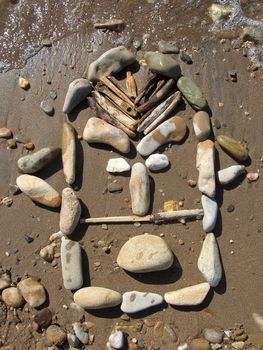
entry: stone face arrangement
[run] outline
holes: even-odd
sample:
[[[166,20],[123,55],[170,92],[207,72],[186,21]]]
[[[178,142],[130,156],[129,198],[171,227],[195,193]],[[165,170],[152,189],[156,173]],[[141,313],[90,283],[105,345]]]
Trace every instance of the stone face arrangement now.
[[[165,301],[169,304],[180,306],[191,306],[198,305],[202,303],[206,297],[210,289],[210,285],[207,283],[202,283],[200,284],[174,291],[165,293],[164,297]]]
[[[81,206],[79,201],[76,195],[72,189],[70,188],[65,188],[62,192],[62,199],[60,215],[60,222],[59,220],[60,231],[65,235],[69,235],[73,233],[79,221],[81,213]]]
[[[68,123],[64,123],[63,125],[62,136],[62,155],[63,169],[65,177],[66,182],[70,185],[72,185],[75,181],[75,174],[76,152],[76,148],[75,131],[73,127]]]
[[[91,91],[92,87],[92,85],[90,81],[86,79],[81,78],[75,80],[69,84],[69,86],[65,99],[63,107],[63,112],[68,114],[69,113],[81,102],[88,96]]]
[[[136,236],[128,240],[122,247],[118,255],[117,260],[118,265],[124,269],[131,272],[138,273],[158,271],[165,270],[169,268],[173,263],[173,254],[169,248],[166,243],[162,238],[148,234]]]
[[[141,163],[135,163],[132,168],[129,186],[131,198],[132,208],[132,212],[136,215],[142,216],[148,213],[150,203],[150,185],[149,178],[146,167]]]
[[[74,295],[74,302],[80,306],[85,309],[100,309],[112,307],[116,306],[120,304],[122,300],[121,294],[113,290],[107,288],[99,287],[86,287],[78,290]]]
[[[163,302],[163,298],[161,295],[154,293],[150,293],[135,291],[130,291],[132,292],[127,292],[123,294],[123,298],[121,306],[121,310],[126,313],[135,313],[149,308],[160,304]]]

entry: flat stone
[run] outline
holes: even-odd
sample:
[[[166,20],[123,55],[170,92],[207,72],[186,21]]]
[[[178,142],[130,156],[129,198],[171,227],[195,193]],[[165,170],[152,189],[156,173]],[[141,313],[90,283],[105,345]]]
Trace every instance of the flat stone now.
[[[216,192],[215,173],[214,165],[215,149],[214,144],[211,140],[207,140],[202,142],[199,142],[197,148],[196,167],[199,172],[198,183],[198,187],[200,191],[210,197],[214,197]]]
[[[246,169],[244,165],[234,165],[227,168],[221,170],[217,172],[217,178],[219,182],[219,183],[223,185],[228,184],[234,180],[242,174],[246,172]]]
[[[78,322],[76,322],[72,324],[73,328],[73,329],[77,337],[83,345],[84,344],[88,344],[89,338],[89,337],[88,333],[83,330],[80,323]]]
[[[188,53],[183,51],[182,51],[180,55],[180,59],[185,63],[187,64],[191,64],[193,63],[192,59]]]
[[[100,143],[109,145],[123,153],[129,153],[130,149],[130,142],[128,137],[126,133],[119,129],[96,117],[93,117],[88,120],[83,133],[83,139],[90,143]]]
[[[163,302],[163,297],[160,295],[155,293],[151,293],[135,291],[131,291],[123,294],[123,298],[121,306],[121,310],[126,313],[135,313],[149,308],[160,304]]]
[[[124,344],[124,340],[125,340],[123,332],[119,331],[114,331],[109,337],[109,342],[111,346],[115,349],[119,349],[123,348]]]
[[[17,286],[26,302],[32,307],[38,307],[45,303],[46,299],[46,293],[45,289],[41,283],[34,279],[30,277],[26,279],[19,282]]]
[[[131,168],[127,161],[123,158],[111,158],[113,159],[109,159],[106,170],[107,172],[116,173],[120,173],[130,171]]]
[[[145,164],[147,168],[151,171],[159,171],[165,169],[169,164],[169,160],[167,156],[163,154],[151,154],[146,160]]]
[[[223,331],[218,330],[216,329],[210,328],[206,328],[203,330],[203,334],[205,338],[209,343],[220,344],[222,342],[224,334]]]
[[[217,244],[216,239],[213,233],[207,233],[199,256],[197,265],[199,270],[210,285],[210,286],[215,287],[218,285],[222,277],[222,269],[220,259],[219,252]]]
[[[204,141],[209,138],[209,136],[211,132],[210,119],[208,113],[204,111],[200,111],[196,112],[193,118],[193,125],[194,131],[196,136],[199,141]]]
[[[69,86],[65,99],[63,107],[63,113],[69,114],[75,107],[79,105],[79,103],[83,101],[90,93],[92,89],[92,85],[90,81],[86,79],[81,78],[75,80],[69,84]]]
[[[141,163],[138,162],[133,165],[132,168],[130,180],[129,185],[130,194],[131,198],[132,210],[133,214],[137,215],[142,216],[146,215],[149,210],[150,204],[150,185],[149,178],[146,167]]]
[[[48,327],[46,331],[46,337],[48,341],[56,345],[60,345],[63,344],[66,339],[66,334],[64,330],[60,327],[56,325],[52,325]]]
[[[172,305],[183,306],[189,306],[198,305],[202,303],[206,297],[210,289],[210,285],[207,283],[203,283],[173,291],[165,293],[164,298],[167,303]]]
[[[36,172],[47,166],[49,164],[60,154],[60,148],[54,147],[46,147],[28,155],[22,157],[17,161],[17,165],[20,171],[24,173],[31,174]]]
[[[54,107],[49,104],[46,100],[43,100],[42,102],[41,100],[40,107],[47,115],[52,116],[54,113]]]
[[[12,136],[12,131],[8,128],[0,128],[0,138],[4,138],[8,139],[6,138],[11,138]]]
[[[158,43],[158,48],[161,53],[166,54],[178,54],[180,50],[179,49],[176,45],[176,43],[174,42],[169,42],[162,40],[161,39]]]
[[[136,60],[135,56],[128,50],[123,46],[118,46],[120,47],[113,48],[107,51],[98,58],[97,60],[90,64],[88,71],[88,80],[95,82],[99,80],[103,76],[108,76],[113,75],[119,72],[129,65],[133,64]]]
[[[81,249],[79,243],[75,241],[70,240],[62,236],[61,243],[61,259],[62,271],[63,283],[65,288],[71,290],[75,290],[81,287],[83,283],[82,268],[82,262]]]
[[[25,302],[18,288],[14,287],[10,287],[3,290],[1,297],[4,303],[8,306],[12,307],[17,308],[21,307],[24,303]]]
[[[81,214],[81,206],[79,200],[74,192],[71,188],[65,188],[62,192],[62,199],[59,224],[60,230],[64,235],[69,235],[73,233],[75,229],[78,224]]]
[[[230,137],[224,135],[221,135],[217,136],[217,141],[222,148],[226,151],[234,158],[240,161],[244,161],[248,159],[249,155],[247,150],[245,146],[244,146],[238,141]]]
[[[200,110],[208,108],[207,107],[207,102],[202,92],[193,81],[189,78],[185,77],[180,77],[177,83],[177,86],[191,106],[196,110]]]
[[[143,156],[147,156],[155,151],[162,145],[171,142],[178,142],[182,141],[186,134],[187,128],[185,121],[180,117],[172,117],[166,121],[161,124],[156,128],[144,137],[142,139],[137,146],[137,151]]]
[[[78,305],[85,309],[100,309],[112,307],[116,306],[120,304],[122,300],[121,294],[113,290],[107,288],[99,287],[86,287],[78,290],[74,295],[74,302]]]
[[[171,57],[161,53],[155,52],[146,52],[144,56],[144,58],[150,70],[155,73],[158,73],[164,76],[171,78],[178,79],[181,75],[181,69],[179,64]]]
[[[210,198],[205,195],[202,195],[201,200],[204,212],[203,220],[202,221],[203,229],[205,232],[209,232],[213,231],[217,221],[218,210],[218,206],[216,201],[214,198]]]
[[[74,127],[70,124],[66,122],[63,124],[62,135],[62,154],[63,170],[66,182],[70,185],[72,185],[75,181],[75,176],[76,154],[76,142],[75,131]]]
[[[108,184],[107,188],[110,193],[121,193],[123,190],[123,186],[121,184],[113,182],[113,183]]]
[[[261,332],[263,332],[263,316],[257,313],[252,313],[252,317],[255,323]]]
[[[210,350],[210,346],[208,342],[208,341],[203,338],[196,338],[192,340],[190,344],[190,349],[193,350]]]
[[[20,175],[16,180],[17,184],[21,191],[31,198],[34,201],[49,207],[59,207],[61,204],[61,197],[56,190],[53,189],[48,183],[41,179],[35,176],[24,174],[26,175]]]
[[[173,263],[173,254],[164,240],[160,237],[148,234],[136,236],[128,240],[122,247],[118,255],[117,260],[118,265],[124,269],[131,272],[140,273],[145,272],[160,271],[168,269]]]

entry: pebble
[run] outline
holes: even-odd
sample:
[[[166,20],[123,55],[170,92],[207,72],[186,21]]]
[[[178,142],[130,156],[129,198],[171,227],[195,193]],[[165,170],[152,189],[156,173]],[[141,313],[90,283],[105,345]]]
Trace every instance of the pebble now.
[[[3,301],[7,306],[17,308],[21,307],[24,303],[24,300],[21,294],[18,289],[19,288],[14,287],[10,287],[3,290],[1,297]]]
[[[49,95],[51,99],[55,100],[57,97],[57,92],[54,90],[50,90]]]
[[[167,156],[163,154],[151,154],[146,160],[145,164],[147,168],[151,171],[159,171],[165,168],[169,165],[169,160]]]
[[[115,182],[108,184],[107,188],[110,193],[121,193],[123,190],[123,186],[121,184],[117,183],[113,183]]]
[[[54,147],[46,147],[28,155],[22,157],[17,161],[17,165],[20,171],[24,173],[31,174],[36,172],[43,168],[52,162],[60,153],[60,148]]]
[[[54,110],[53,106],[50,105],[46,100],[42,100],[40,104],[40,107],[47,115],[52,116],[54,115]]]
[[[35,149],[35,145],[31,142],[24,144],[23,147],[24,148],[29,151],[31,151]]]
[[[124,344],[124,340],[125,340],[123,332],[119,331],[114,331],[109,337],[109,342],[111,346],[115,349],[119,349],[123,348]]]
[[[214,143],[210,140],[206,140],[198,143],[197,148],[196,167],[199,172],[198,185],[199,190],[203,193],[210,197],[214,197],[216,192],[215,173],[214,164],[215,150]]]
[[[216,287],[219,283],[222,277],[222,269],[219,252],[217,244],[216,239],[213,233],[207,233],[199,256],[197,265],[199,270],[210,285],[212,287]]]
[[[103,143],[111,146],[119,151],[123,153],[129,153],[130,149],[130,142],[128,137],[126,133],[119,129],[96,117],[91,117],[88,121],[83,132],[83,139],[90,143]]]
[[[227,207],[227,212],[231,213],[232,212],[235,210],[235,206],[233,204],[229,204]]]
[[[83,282],[82,269],[82,264],[81,249],[79,243],[75,241],[72,241],[62,236],[61,243],[61,258],[62,272],[63,282],[65,289],[74,290],[82,287]]]
[[[246,346],[244,345],[246,345],[244,341],[235,341],[237,342],[233,342],[231,345],[234,349],[241,350]]]
[[[54,258],[54,247],[52,245],[48,245],[46,246],[45,247],[41,249],[39,254],[41,258],[42,258],[46,261],[51,263]]]
[[[69,348],[73,350],[75,348],[79,348],[80,342],[78,338],[77,339],[76,335],[69,333],[67,333],[67,338],[69,345],[73,348]]]
[[[25,234],[24,237],[27,243],[32,243],[34,240],[34,238],[27,234]]]
[[[149,176],[146,168],[143,164],[138,162],[133,165],[132,168],[130,180],[129,185],[130,195],[131,197],[132,211],[134,215],[144,216],[148,213],[150,205],[150,185]]]
[[[174,291],[169,292],[165,293],[164,298],[167,303],[172,305],[185,306],[189,306],[198,305],[202,303],[206,297],[210,289],[210,285],[207,283],[202,283],[200,284],[199,284],[188,287]]]
[[[257,173],[248,173],[246,176],[248,182],[250,183],[258,180],[259,176],[259,174]]]
[[[242,174],[246,172],[246,169],[244,165],[234,165],[227,168],[221,170],[217,172],[217,178],[219,182],[219,183],[223,185],[228,184],[234,180]]]
[[[126,313],[133,313],[141,311],[160,304],[163,302],[163,297],[160,295],[155,293],[151,293],[135,291],[131,291],[123,294],[123,297],[121,306],[121,310]]]
[[[230,137],[224,135],[220,135],[218,136],[217,137],[217,141],[222,148],[228,152],[231,156],[237,160],[242,161],[244,161],[248,159],[249,155],[247,150],[245,146],[244,146],[238,141]]]
[[[74,302],[78,305],[85,309],[102,309],[116,306],[120,304],[122,300],[121,294],[113,290],[107,288],[99,287],[86,287],[78,290],[74,295]]]
[[[219,344],[223,341],[223,337],[224,335],[223,331],[218,330],[210,328],[205,328],[203,331],[204,338],[210,343]]]
[[[203,221],[202,219],[203,230],[206,232],[212,232],[216,224],[217,220],[218,210],[218,206],[216,201],[214,198],[210,198],[205,195],[202,195],[201,199],[202,205],[204,212]]]
[[[8,207],[10,207],[13,203],[13,202],[12,198],[8,197],[4,197],[1,201],[1,204],[3,204]]]
[[[29,88],[30,86],[30,84],[28,80],[22,77],[19,77],[18,83],[19,87],[25,90]]]
[[[68,90],[65,99],[63,107],[63,113],[69,114],[73,109],[77,106],[90,94],[92,87],[92,85],[90,81],[86,79],[82,78],[75,80],[69,84]]]
[[[108,76],[113,75],[124,69],[125,67],[134,63],[136,59],[132,52],[128,50],[123,46],[118,46],[120,47],[113,48],[107,51],[103,54],[96,60],[90,64],[88,71],[88,78],[91,82],[95,82],[99,80],[101,76]]]
[[[220,129],[221,127],[221,121],[220,123],[219,119],[215,118],[213,120],[213,125],[216,129]]]
[[[187,350],[188,348],[188,344],[186,343],[182,344],[181,343],[178,347],[178,350]]]
[[[12,137],[12,131],[10,129],[3,127],[5,128],[0,128],[0,138],[5,138],[7,139]]]
[[[257,313],[252,313],[252,317],[255,323],[261,332],[263,332],[263,316]]]
[[[75,174],[76,152],[76,145],[75,130],[73,126],[69,123],[65,122],[63,125],[62,134],[62,154],[63,170],[66,182],[70,185],[72,185],[75,181]]]
[[[16,180],[17,184],[21,191],[31,198],[34,201],[49,207],[59,207],[61,204],[61,197],[56,190],[53,189],[48,183],[41,179],[35,176],[29,175],[20,175]]]
[[[164,329],[164,336],[166,336],[167,335],[170,341],[171,342],[176,343],[178,339],[177,334],[176,336],[176,332],[173,326],[169,324],[165,324]]]
[[[146,52],[144,56],[144,58],[147,64],[149,69],[154,73],[158,73],[164,76],[171,78],[178,79],[181,75],[181,69],[179,64],[171,57],[161,53],[155,52]]]
[[[80,342],[84,344],[88,344],[89,338],[88,332],[87,334],[82,328],[80,323],[78,322],[76,322],[72,324],[74,332],[75,332],[75,334],[80,341]]]
[[[263,43],[263,32],[259,28],[252,26],[246,26],[245,28],[244,26],[242,33],[241,32],[241,37],[244,42],[247,41],[251,41],[257,43]]]
[[[21,193],[21,192],[18,186],[17,185],[9,184],[9,190],[11,194],[15,195],[19,193]]]
[[[10,286],[11,284],[11,278],[9,273],[5,272],[0,276],[0,291]]]
[[[46,331],[46,337],[48,341],[54,344],[58,345],[62,345],[66,339],[66,335],[67,336],[65,332],[62,328],[57,325],[52,325],[48,327]]]
[[[79,200],[76,195],[72,189],[68,187],[69,188],[64,188],[62,192],[62,198],[60,216],[59,224],[60,230],[64,235],[69,235],[73,233],[78,224],[81,214],[81,206]]]
[[[196,136],[199,141],[204,141],[209,138],[210,132],[211,134],[210,119],[208,113],[204,111],[200,111],[196,112],[193,118],[193,125],[194,131]]]
[[[127,161],[123,158],[112,158],[111,160],[110,158],[107,164],[106,171],[109,172],[114,173],[118,173],[130,171],[131,168]]]
[[[176,43],[174,42],[169,42],[162,40],[161,39],[158,43],[158,48],[161,53],[166,54],[178,54],[180,50],[179,49],[176,45]]]
[[[182,51],[180,55],[180,59],[185,63],[187,64],[191,64],[193,63],[192,59],[187,52]]]
[[[210,350],[210,346],[207,340],[206,340],[202,338],[196,338],[192,340],[190,344],[190,349],[193,350]]]
[[[35,308],[40,306],[45,303],[47,296],[46,297],[46,292],[42,284],[33,278],[30,277],[26,279],[19,282],[17,286],[25,300],[30,306]]]
[[[169,268],[173,263],[174,256],[172,252],[164,240],[160,237],[148,234],[136,236],[127,241],[122,247],[118,255],[117,260],[118,265],[124,269],[128,271],[137,273],[157,271],[165,270]]]
[[[41,310],[34,316],[33,321],[36,326],[36,330],[40,329],[44,329],[48,327],[51,324],[52,320],[52,314],[49,308],[45,308]]]
[[[192,80],[186,77],[181,77],[177,82],[177,86],[191,106],[196,110],[202,110],[207,108],[207,102],[202,92]]]
[[[148,134],[144,136],[137,146],[137,151],[143,156],[148,156],[156,150],[162,145],[171,142],[178,142],[182,141],[185,136],[187,131],[187,127],[185,121],[180,117],[175,116],[169,119],[161,124],[156,128]]]
[[[134,40],[132,44],[135,49],[138,50],[141,48],[142,44],[143,43],[139,40]]]
[[[10,149],[16,149],[17,147],[17,143],[15,139],[9,139],[11,140],[7,140],[7,148]]]

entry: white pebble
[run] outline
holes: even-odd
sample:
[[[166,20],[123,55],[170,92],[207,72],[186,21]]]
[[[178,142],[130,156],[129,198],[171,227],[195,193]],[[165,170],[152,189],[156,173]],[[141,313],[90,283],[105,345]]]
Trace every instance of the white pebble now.
[[[124,343],[124,337],[123,332],[119,331],[116,331],[110,335],[109,338],[109,342],[112,347],[116,349],[121,349],[123,347]]]
[[[123,158],[111,158],[113,159],[109,159],[106,170],[107,170],[107,172],[115,173],[119,173],[128,171],[130,170],[130,166],[127,161]]]
[[[169,165],[169,161],[167,156],[163,154],[151,154],[147,159],[145,163],[147,168],[152,171],[157,171],[161,170],[165,168]]]

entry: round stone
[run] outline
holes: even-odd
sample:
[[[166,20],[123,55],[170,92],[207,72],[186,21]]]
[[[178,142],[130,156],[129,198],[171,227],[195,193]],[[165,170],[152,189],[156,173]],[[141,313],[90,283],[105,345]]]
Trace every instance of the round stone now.
[[[177,79],[181,76],[181,69],[178,63],[171,57],[161,53],[155,52],[147,52],[144,57],[147,64],[149,68],[152,72],[158,73],[164,76],[172,78]]]
[[[44,288],[42,284],[36,280],[30,277],[26,279],[19,282],[17,286],[21,293],[24,298],[31,307],[37,307],[43,305],[46,300],[46,293]]]
[[[165,168],[169,165],[169,160],[167,156],[163,154],[151,154],[147,159],[145,163],[147,168],[151,171],[159,171]]]
[[[2,298],[2,299],[6,305],[11,306],[15,308],[19,308],[20,307],[24,304],[24,300],[21,294],[18,289],[19,288],[13,287],[9,287],[11,288],[4,289],[1,296]]]
[[[220,344],[222,342],[223,338],[223,332],[219,330],[208,328],[207,328],[203,330],[203,333],[206,340],[210,343],[216,343]]]
[[[56,325],[52,325],[48,327],[46,331],[46,337],[48,341],[54,344],[58,345],[63,344],[66,338],[66,334],[64,330],[60,327]]]
[[[191,341],[190,346],[191,350],[210,350],[210,346],[207,340],[206,340],[202,338],[196,338]]]

